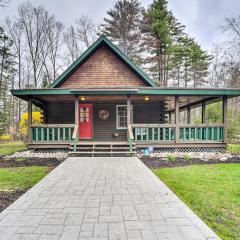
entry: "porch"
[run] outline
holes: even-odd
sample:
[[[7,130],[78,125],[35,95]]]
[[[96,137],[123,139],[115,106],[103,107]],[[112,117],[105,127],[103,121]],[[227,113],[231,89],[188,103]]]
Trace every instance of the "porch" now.
[[[77,94],[76,89],[73,94],[64,95],[60,94],[54,97],[49,95],[28,97],[29,129],[28,147],[32,149],[67,149],[71,152],[78,152],[82,153],[87,152],[132,153],[150,146],[159,149],[207,148],[225,148],[227,140],[227,100],[229,96],[219,94],[208,95],[198,94],[194,95],[194,90],[191,95],[183,94],[179,91],[173,94],[140,94],[125,92],[107,95],[104,93],[91,95],[86,92]],[[93,136],[89,139],[81,139],[79,136],[79,130],[81,126],[81,119],[80,106],[83,104],[92,104],[93,108],[92,117],[92,126]],[[222,102],[222,123],[213,124],[207,122],[206,109],[207,105],[218,101]],[[32,124],[31,114],[33,104],[38,105],[43,111],[44,123],[39,125]],[[116,121],[118,117],[116,107],[119,106],[126,106],[126,112],[124,116],[126,119],[126,127],[118,129]],[[201,123],[195,124],[192,118],[195,107],[201,110]],[[109,117],[108,121],[99,119],[99,113],[100,109],[108,111]],[[53,103],[57,103],[63,109],[58,109]],[[179,117],[182,113],[185,117]],[[71,118],[65,117],[71,114]],[[64,103],[67,106],[65,111]],[[58,111],[63,115],[58,115]],[[118,137],[114,138],[115,133]]]

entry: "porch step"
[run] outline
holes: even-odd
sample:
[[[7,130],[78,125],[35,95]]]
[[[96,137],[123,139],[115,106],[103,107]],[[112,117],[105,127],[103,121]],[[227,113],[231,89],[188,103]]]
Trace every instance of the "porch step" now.
[[[129,146],[121,147],[123,146],[119,147],[115,146],[116,147],[103,147],[99,146],[91,147],[85,147],[77,146],[77,149],[86,150],[110,150],[108,151],[113,150],[129,150]],[[72,146],[68,149],[74,149],[74,147]],[[136,147],[134,146],[131,148],[136,149]]]
[[[96,141],[90,142],[92,141],[87,142],[82,141],[84,142],[79,141],[76,147],[76,152],[74,152],[74,146],[73,142],[69,148],[69,154],[74,156],[79,155],[77,156],[84,155],[92,156],[97,155],[97,156],[101,155],[102,156],[107,155],[114,156],[118,155],[125,156],[130,155],[128,142],[112,142],[108,141],[104,142],[101,141],[97,142]],[[134,143],[133,146],[133,152],[135,152],[136,148]]]
[[[98,152],[87,152],[77,151],[75,152],[71,151],[67,154],[69,154],[69,156],[131,156],[135,153],[125,152],[102,152],[104,151]]]

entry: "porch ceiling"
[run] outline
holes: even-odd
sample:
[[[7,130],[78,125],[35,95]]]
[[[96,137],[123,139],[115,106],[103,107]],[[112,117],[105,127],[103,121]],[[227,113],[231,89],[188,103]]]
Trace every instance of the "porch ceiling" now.
[[[145,101],[145,96],[140,96],[132,95],[131,97],[131,101],[133,104],[136,103],[145,103],[145,104],[154,102],[165,101],[166,105],[166,111],[174,111],[175,107],[175,101],[174,96],[155,96],[157,95],[149,96],[149,101]],[[41,105],[43,106],[48,104],[49,103],[57,102],[59,103],[74,102],[75,99],[73,95],[34,95],[33,97],[33,101],[35,105]],[[181,96],[183,97],[179,97],[180,109],[181,110],[189,106],[190,107],[197,107],[203,102],[207,101],[208,103],[213,102],[219,101],[222,100],[218,97],[200,96]],[[83,95],[79,96],[79,101],[83,103],[106,102],[111,103],[109,102],[120,103],[125,103],[127,100],[127,96],[120,95],[106,96],[90,96]],[[81,100],[81,96],[84,96],[85,100],[83,101]]]

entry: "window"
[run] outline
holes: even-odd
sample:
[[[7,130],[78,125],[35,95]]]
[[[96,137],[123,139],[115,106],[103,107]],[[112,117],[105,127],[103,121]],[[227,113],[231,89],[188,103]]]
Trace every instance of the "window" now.
[[[117,129],[126,129],[127,127],[127,105],[117,105],[116,108],[116,123]],[[131,122],[133,118],[133,110],[132,106],[130,106],[131,108]]]
[[[89,122],[89,108],[87,107],[81,107],[80,110],[80,121],[81,123],[85,122]]]

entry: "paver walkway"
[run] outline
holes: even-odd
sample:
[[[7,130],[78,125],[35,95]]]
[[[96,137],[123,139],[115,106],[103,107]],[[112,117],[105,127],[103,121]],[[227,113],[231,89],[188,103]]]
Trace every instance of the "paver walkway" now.
[[[126,239],[131,240],[161,240],[165,239],[176,240],[185,240],[220,239],[180,200],[137,158],[109,157],[87,158],[69,158],[60,165],[41,181],[0,214],[0,240],[16,239],[28,240],[118,240]]]

